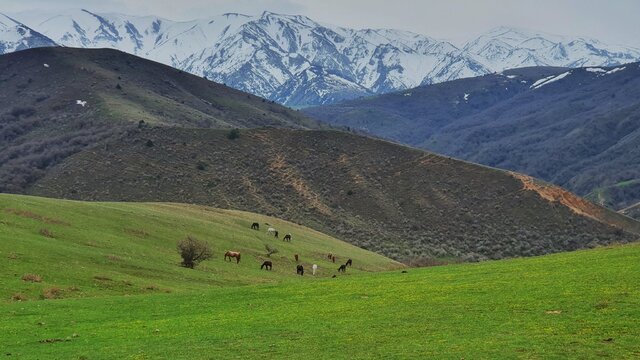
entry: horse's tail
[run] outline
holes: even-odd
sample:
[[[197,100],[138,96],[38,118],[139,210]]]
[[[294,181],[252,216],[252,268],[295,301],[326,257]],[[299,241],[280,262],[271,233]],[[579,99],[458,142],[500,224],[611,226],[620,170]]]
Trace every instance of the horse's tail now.
[[[238,264],[241,258],[241,254],[239,252],[237,255],[237,262]]]

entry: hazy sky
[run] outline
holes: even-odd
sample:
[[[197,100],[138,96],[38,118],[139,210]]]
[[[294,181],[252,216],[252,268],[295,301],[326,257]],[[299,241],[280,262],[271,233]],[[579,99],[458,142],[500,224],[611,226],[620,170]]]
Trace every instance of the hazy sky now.
[[[593,37],[609,43],[635,46],[640,48],[640,0],[394,0],[82,0],[0,0],[0,12],[11,13],[34,9],[50,11],[68,8],[84,8],[98,12],[117,12],[134,15],[156,15],[175,20],[187,20],[230,12],[237,12],[256,16],[266,10],[280,13],[305,15],[320,22],[355,28],[394,28],[408,30],[451,41],[458,44],[494,27],[502,25],[518,27],[565,35],[573,35]]]

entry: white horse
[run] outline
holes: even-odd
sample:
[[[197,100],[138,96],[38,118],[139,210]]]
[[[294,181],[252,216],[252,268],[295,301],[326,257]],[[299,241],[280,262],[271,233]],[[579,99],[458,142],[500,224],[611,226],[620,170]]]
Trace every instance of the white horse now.
[[[312,273],[315,277],[316,272],[318,268],[317,264],[313,264],[312,267]]]
[[[270,235],[275,235],[276,229],[272,227],[270,227],[268,228],[266,233]]]

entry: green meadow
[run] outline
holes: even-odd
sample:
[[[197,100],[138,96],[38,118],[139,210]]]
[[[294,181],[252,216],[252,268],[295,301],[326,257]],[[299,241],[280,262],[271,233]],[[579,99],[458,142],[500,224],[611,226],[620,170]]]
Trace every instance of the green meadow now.
[[[591,358],[631,359],[640,357],[640,243],[538,257],[424,268],[405,268],[390,260],[294,224],[254,214],[177,204],[87,203],[0,194],[0,356],[9,359],[216,359],[224,358],[415,359],[506,359]],[[175,243],[188,234],[210,243],[215,256],[193,270],[180,267]],[[287,244],[248,228],[253,221],[272,224],[283,234],[291,231],[294,240]],[[259,270],[265,243],[278,247],[273,272]],[[326,258],[327,251],[337,253],[341,261],[352,257],[355,266],[333,279],[337,267]],[[315,262],[321,267],[318,276],[295,276],[295,252],[305,266]],[[230,248],[243,252],[241,264],[223,262],[221,253]],[[39,282],[21,280],[27,274],[40,276]]]

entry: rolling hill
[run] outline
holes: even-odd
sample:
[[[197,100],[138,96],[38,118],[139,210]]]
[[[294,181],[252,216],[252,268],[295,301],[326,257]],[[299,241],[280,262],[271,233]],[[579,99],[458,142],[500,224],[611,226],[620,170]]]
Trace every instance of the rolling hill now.
[[[621,209],[640,200],[640,153],[640,101],[640,63],[632,63],[624,66],[604,68],[596,67],[574,69],[541,67],[510,70],[500,73],[411,89],[406,91],[305,110],[308,115],[332,124],[346,126],[421,148],[479,163],[520,172],[554,183],[611,208]]]
[[[637,285],[640,280],[637,264],[640,246],[631,244],[532,258],[436,267],[379,273],[370,273],[317,279],[306,276],[279,282],[278,286],[267,284],[248,286],[201,286],[216,281],[203,273],[179,279],[203,278],[191,284],[181,281],[172,293],[149,289],[130,296],[96,295],[80,298],[37,301],[1,301],[0,344],[4,357],[25,359],[94,357],[98,353],[114,358],[161,358],[184,359],[222,357],[298,359],[301,353],[312,353],[317,358],[395,358],[412,359],[437,358],[564,358],[569,354],[577,358],[607,357],[619,359],[634,358],[640,354],[637,341],[640,292]],[[164,284],[175,267],[185,273],[202,272],[177,268],[175,262],[164,259],[152,278],[140,284]],[[78,288],[104,293],[109,281],[93,279],[94,271],[84,271],[86,285]],[[225,265],[257,281],[250,269],[212,260],[216,269]],[[163,205],[120,205],[121,209],[165,210]],[[28,285],[10,280],[8,291],[20,291]],[[80,258],[76,264],[94,269],[93,258]],[[135,240],[136,249],[151,243],[147,240]],[[58,261],[46,256],[49,265],[58,266]],[[109,204],[96,204],[89,207],[95,211]],[[110,268],[119,269],[118,265],[105,265],[100,274]],[[145,246],[152,255],[155,247]],[[96,252],[106,249],[88,248]]]
[[[179,202],[261,213],[296,222],[406,263],[417,264],[535,255],[636,240],[640,225],[631,219],[583,201],[568,192],[519,175],[467,163],[359,135],[325,129],[302,114],[255,97],[201,79],[172,68],[112,50],[50,49],[14,53],[1,58],[5,85],[16,86],[16,92],[2,92],[2,102],[10,111],[3,116],[0,149],[3,191],[81,200]],[[229,127],[248,128],[257,126],[264,129],[247,129],[231,134]]]
[[[26,191],[31,194],[52,197],[98,201],[165,201],[200,204],[258,212],[300,223],[362,247],[405,262],[452,258],[471,260],[545,254],[603,244],[636,240],[640,231],[638,222],[587,202],[563,190],[517,174],[480,166],[382,141],[343,132],[322,130],[256,129],[242,130],[238,139],[228,139],[228,131],[184,128],[150,128],[133,131],[102,146],[73,155],[54,168]]]
[[[280,282],[297,277],[294,254],[298,254],[300,261],[311,275],[311,264],[316,263],[319,267],[316,277],[329,277],[337,273],[338,263],[334,264],[326,257],[329,252],[336,254],[339,263],[344,263],[349,258],[353,258],[353,266],[348,269],[348,274],[395,269],[403,266],[380,255],[361,249],[299,225],[257,214],[184,204],[158,203],[93,203],[0,194],[0,255],[4,264],[0,270],[3,285],[0,289],[0,302],[9,301],[12,296],[30,300],[45,298],[76,298],[115,295],[130,295],[166,292],[179,293],[201,291],[217,287]],[[193,270],[179,266],[181,260],[175,245],[187,236],[193,236],[208,243],[214,258],[203,262]],[[289,231],[293,236],[292,242],[284,242],[266,234],[266,222],[278,229],[283,235]],[[224,262],[223,255],[226,250],[240,251],[242,255],[240,264]],[[273,260],[273,271],[260,270],[260,266],[265,259]],[[276,248],[280,251],[267,258],[265,245]],[[22,278],[29,274],[40,276],[40,281],[26,281]],[[249,229],[252,222],[259,222],[264,229],[257,231]]]
[[[70,155],[137,126],[173,126],[207,128],[238,128],[270,126],[298,128],[319,127],[315,122],[296,112],[268,101],[160,64],[114,50],[102,49],[38,48],[0,56],[0,124],[0,191],[20,192],[48,169]]]

